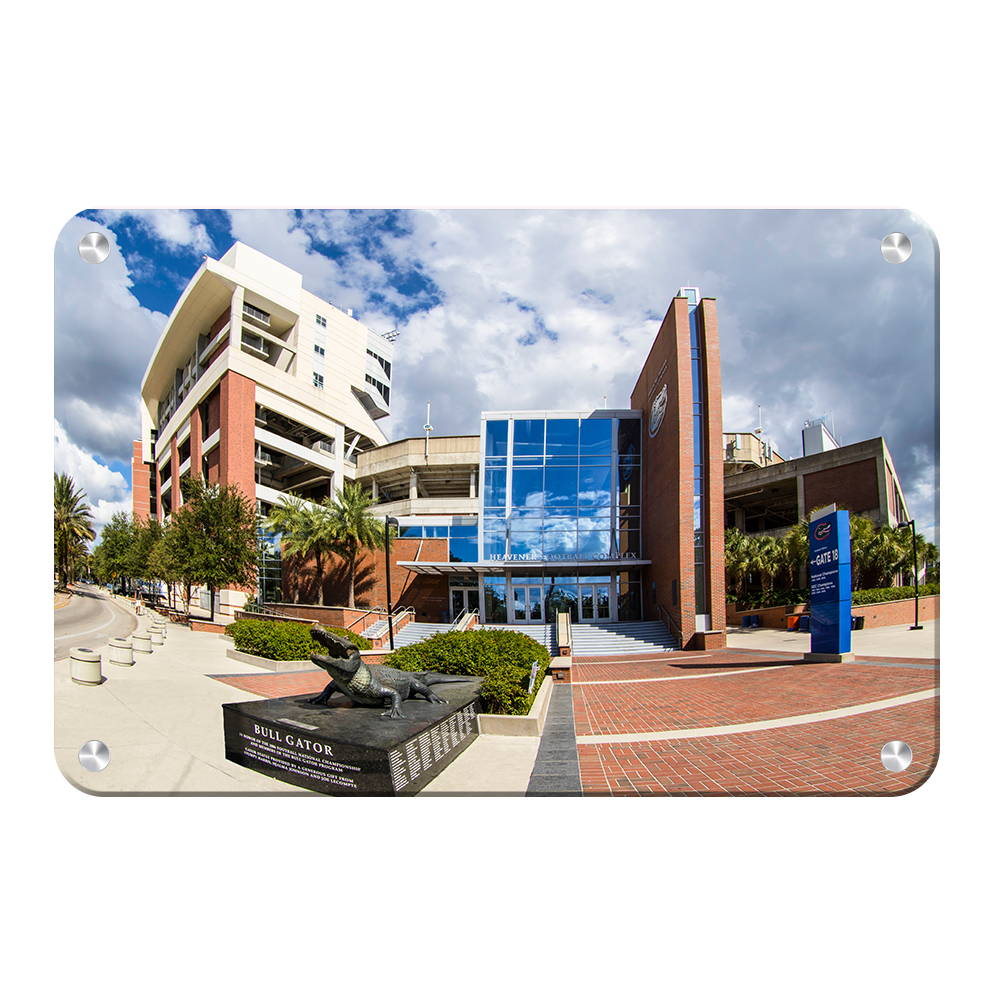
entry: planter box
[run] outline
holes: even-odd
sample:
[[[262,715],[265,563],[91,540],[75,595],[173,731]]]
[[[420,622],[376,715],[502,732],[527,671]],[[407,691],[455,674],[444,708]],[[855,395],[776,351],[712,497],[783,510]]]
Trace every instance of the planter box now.
[[[488,714],[479,714],[478,719],[479,731],[480,735],[524,736],[534,737],[542,735],[553,684],[552,676],[545,676],[530,711],[527,716],[512,716]]]
[[[277,672],[297,672],[321,670],[310,660],[295,660],[281,661],[257,656],[229,648],[226,652],[227,658],[258,667]]]

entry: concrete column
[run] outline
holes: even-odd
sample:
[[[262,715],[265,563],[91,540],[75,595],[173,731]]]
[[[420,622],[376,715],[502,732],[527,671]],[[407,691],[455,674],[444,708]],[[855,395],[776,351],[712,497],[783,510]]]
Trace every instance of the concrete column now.
[[[418,498],[418,492],[417,475],[415,471],[411,469],[410,473],[409,488],[409,497],[412,501]]]
[[[477,471],[473,469],[470,474],[470,488],[469,497],[474,499],[477,495],[476,488]]]
[[[377,503],[379,497],[378,488],[376,479],[372,476],[371,483],[371,493],[373,501]]]

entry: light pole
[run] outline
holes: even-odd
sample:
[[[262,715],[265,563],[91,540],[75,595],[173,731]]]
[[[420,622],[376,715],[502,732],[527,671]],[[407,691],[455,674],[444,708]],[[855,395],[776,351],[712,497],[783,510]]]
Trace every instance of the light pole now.
[[[915,593],[915,624],[909,630],[922,630],[923,626],[919,624],[918,570],[915,525],[915,520],[911,520],[907,522],[911,528],[911,532],[913,548],[914,587]]]
[[[398,529],[398,520],[393,517],[385,516],[385,560],[386,582],[387,606],[389,634],[389,641],[390,651],[394,651],[392,613],[391,585],[390,576],[390,538],[389,531],[390,525],[394,526]]]

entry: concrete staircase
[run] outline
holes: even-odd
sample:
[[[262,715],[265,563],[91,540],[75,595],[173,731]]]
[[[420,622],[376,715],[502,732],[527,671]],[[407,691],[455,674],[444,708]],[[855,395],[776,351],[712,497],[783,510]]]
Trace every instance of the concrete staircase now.
[[[413,622],[393,632],[393,644],[396,649],[417,643],[434,635],[450,630],[450,624],[438,624]],[[388,638],[383,649],[388,653]]]
[[[574,623],[571,627],[572,655],[577,656],[617,656],[626,657],[630,655],[675,651],[679,648],[675,639],[666,625],[658,621],[649,622],[589,623]]]
[[[558,655],[556,624],[491,625],[477,625],[476,629],[496,629],[521,632],[533,639],[548,650],[551,655]]]

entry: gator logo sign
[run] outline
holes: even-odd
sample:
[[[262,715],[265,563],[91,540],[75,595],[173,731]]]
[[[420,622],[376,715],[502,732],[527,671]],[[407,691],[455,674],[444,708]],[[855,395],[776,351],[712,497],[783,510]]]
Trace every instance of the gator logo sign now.
[[[813,534],[814,538],[818,541],[822,541],[826,539],[830,536],[833,527],[832,522],[826,521],[821,521],[815,528]]]
[[[655,399],[652,404],[649,421],[649,434],[650,438],[655,437],[661,427],[666,408],[668,395],[666,383],[664,384],[660,392]]]

